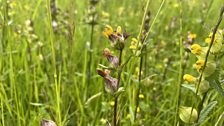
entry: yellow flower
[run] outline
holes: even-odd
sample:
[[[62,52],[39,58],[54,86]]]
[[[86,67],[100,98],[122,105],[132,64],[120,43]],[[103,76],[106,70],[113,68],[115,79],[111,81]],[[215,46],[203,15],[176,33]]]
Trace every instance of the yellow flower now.
[[[118,26],[116,32],[117,34],[121,34],[122,33],[122,29],[121,26]]]
[[[102,124],[106,124],[107,122],[107,120],[103,118],[101,118],[100,121]]]
[[[129,48],[132,49],[136,49],[137,48],[137,44],[138,40],[136,38],[132,38],[131,44]]]
[[[211,38],[206,38],[205,41],[206,43],[210,44],[211,40]]]
[[[143,94],[139,94],[139,98],[142,99],[144,99],[144,95]]]
[[[103,18],[104,17],[107,18],[111,15],[110,14],[104,11],[103,10],[101,14]]]
[[[131,117],[131,115],[129,114],[127,114],[127,118],[130,119]]]
[[[188,36],[192,39],[194,39],[198,36],[195,34],[191,34]]]
[[[141,112],[140,111],[140,107],[137,107],[137,113]]]
[[[213,53],[217,53],[222,49],[222,45],[223,39],[222,31],[218,30],[218,31],[215,35],[214,41],[212,46],[211,49],[212,54]],[[211,43],[211,41],[213,33],[210,33],[208,38],[205,39],[205,42],[209,44]]]
[[[110,101],[110,105],[113,106],[114,106],[115,102],[114,101]]]
[[[194,82],[196,79],[195,77],[189,74],[185,74],[183,77],[184,80],[190,83]]]
[[[199,60],[195,63],[197,64],[194,64],[195,69],[198,71],[200,71],[204,65],[205,61],[203,60]]]
[[[198,44],[195,44],[191,45],[191,51],[193,54],[200,55],[202,50],[202,47]]]
[[[113,29],[110,25],[106,25],[106,26],[103,32],[103,35],[107,37],[107,38],[113,33]]]
[[[205,39],[205,42],[209,44],[210,44],[212,36],[213,36],[213,33],[210,33],[208,38]],[[215,43],[218,35],[216,34],[215,34],[214,41]]]

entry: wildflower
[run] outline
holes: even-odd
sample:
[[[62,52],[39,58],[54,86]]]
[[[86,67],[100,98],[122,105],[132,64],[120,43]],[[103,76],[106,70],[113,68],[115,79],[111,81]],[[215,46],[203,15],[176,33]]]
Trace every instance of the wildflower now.
[[[117,35],[121,34],[122,32],[121,26],[118,26],[116,32]]]
[[[132,38],[131,44],[129,48],[134,50],[137,49],[137,45],[138,41],[136,38]]]
[[[105,48],[103,52],[103,56],[105,56],[109,62],[110,63],[115,66],[117,67],[119,65],[119,61],[118,57],[112,55],[109,49],[107,48]]]
[[[101,17],[108,18],[110,17],[110,14],[104,11],[102,11],[101,15],[103,16]]]
[[[191,45],[191,51],[193,54],[200,55],[202,50],[202,47],[198,44],[195,44]]]
[[[103,32],[103,35],[107,37],[108,39],[111,34],[112,36],[113,31],[113,29],[110,25],[106,25],[106,26]]]
[[[206,37],[205,42],[210,44],[211,40],[211,38],[207,38]]]
[[[112,100],[109,104],[112,106],[114,106],[115,102],[113,101]]]
[[[219,29],[218,33],[215,34],[215,36],[213,44],[211,48],[211,52],[213,53],[217,53],[222,49],[222,45],[223,37],[221,29],[220,31]],[[208,38],[205,39],[205,42],[209,44],[211,43],[211,41],[213,33],[210,33]]]
[[[144,99],[144,95],[143,94],[139,94],[139,98],[142,99]]]
[[[126,32],[122,32],[122,29],[119,25],[116,30],[117,31],[113,31],[113,28],[111,26],[107,25],[106,26],[103,32],[103,35],[107,37],[111,42],[112,47],[116,48],[114,49],[122,50],[124,47],[124,42],[129,36]]]
[[[128,113],[126,118],[129,119],[131,118],[131,115],[129,114]]]
[[[181,108],[180,106],[180,112],[179,116],[182,121],[186,123],[191,123],[195,122],[198,118],[198,114],[197,110],[193,108],[193,112],[192,109],[192,107],[186,107],[182,106]]]
[[[208,62],[205,68],[203,76],[206,77],[210,76],[211,74],[215,72],[216,68],[216,64],[213,62]],[[202,72],[201,71],[204,65],[205,61],[203,60],[198,60],[196,63],[195,65],[194,63],[194,67],[198,72]]]
[[[105,71],[105,72],[99,69],[97,71],[100,76],[104,78],[104,82],[105,90],[109,93],[115,93],[118,89],[118,85],[117,84],[118,80],[117,79],[112,77],[109,75],[110,71],[108,70]]]
[[[195,82],[196,80],[197,79],[193,76],[189,74],[185,74],[183,77],[183,79],[189,83]]]
[[[141,112],[140,111],[140,107],[137,107],[137,113]]]
[[[42,54],[39,54],[39,57],[40,61],[43,61],[44,59]]]
[[[188,37],[187,35],[188,41],[188,42],[190,45],[193,44],[193,43],[197,36],[196,34],[192,34],[191,32],[188,32]]]
[[[198,36],[195,34],[191,34],[190,32],[189,37],[192,39],[194,39]]]
[[[102,124],[106,124],[107,122],[107,120],[103,118],[101,118],[100,121]]]
[[[203,68],[205,61],[203,60],[199,60],[195,63],[197,64],[194,64],[194,68],[198,71],[199,71]]]

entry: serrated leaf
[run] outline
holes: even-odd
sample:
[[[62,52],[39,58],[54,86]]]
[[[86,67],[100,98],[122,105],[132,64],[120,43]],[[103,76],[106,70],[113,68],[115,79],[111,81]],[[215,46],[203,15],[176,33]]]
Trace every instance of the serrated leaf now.
[[[217,101],[212,101],[214,102],[211,102],[204,108],[202,110],[199,117],[198,123],[200,123],[204,121],[204,119],[205,121],[211,111],[215,106],[217,103]]]
[[[221,86],[221,83],[217,80],[211,80],[213,81],[209,81],[210,85],[211,86],[216,90],[224,97],[224,91]]]
[[[223,90],[220,82],[219,81],[219,72],[217,69],[212,75],[206,78],[206,80],[208,80],[211,87],[212,87],[216,90],[224,97],[224,90]]]

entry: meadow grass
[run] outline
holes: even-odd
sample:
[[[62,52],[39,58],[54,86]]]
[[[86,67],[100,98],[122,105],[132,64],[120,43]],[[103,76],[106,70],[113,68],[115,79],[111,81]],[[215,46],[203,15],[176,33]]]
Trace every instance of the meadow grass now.
[[[171,126],[179,124],[180,126],[185,125],[222,126],[224,123],[224,102],[222,93],[223,87],[224,69],[224,47],[215,57],[219,58],[214,62],[218,65],[216,71],[221,87],[211,87],[206,94],[198,95],[198,86],[196,94],[181,84],[189,85],[183,79],[183,74],[190,73],[197,76],[198,72],[192,68],[197,59],[191,52],[187,52],[184,47],[184,42],[188,41],[188,33],[191,32],[197,35],[194,42],[206,47],[205,39],[214,28],[220,15],[220,10],[224,4],[223,0],[163,0],[157,1],[151,0],[99,0],[92,11],[89,0],[0,0],[0,7],[1,11],[0,16],[0,67],[0,126],[39,126],[42,119],[53,120],[59,126],[94,126],[110,124],[113,125],[117,120],[117,125],[122,125]],[[114,28],[119,26],[130,35],[125,44],[120,61],[125,64],[121,73],[115,70],[111,70],[111,76],[119,79],[119,87],[125,88],[119,95],[115,97],[104,90],[104,79],[97,74],[97,69],[110,66],[107,60],[102,54],[105,48],[110,48],[113,55],[119,57],[120,53],[112,48],[110,42],[106,37],[102,35],[105,25],[110,25]],[[194,107],[192,105],[198,110],[202,110],[207,107],[208,113],[200,123],[199,119],[194,123],[186,123],[179,119],[179,110],[180,106]],[[140,49],[141,55],[136,56],[138,50],[132,50],[129,48],[131,44],[132,38],[137,38]],[[143,34],[147,14],[150,10],[150,14],[149,29]],[[219,29],[223,29],[224,23],[221,21]],[[97,24],[90,24],[93,19]],[[114,114],[117,118],[114,121]],[[146,37],[142,40],[142,36]]]

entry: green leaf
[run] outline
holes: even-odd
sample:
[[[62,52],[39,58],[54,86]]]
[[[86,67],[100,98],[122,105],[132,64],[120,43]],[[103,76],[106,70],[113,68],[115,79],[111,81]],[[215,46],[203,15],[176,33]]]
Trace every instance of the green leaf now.
[[[119,90],[118,88],[117,92],[114,93],[115,96],[117,96],[124,92],[125,92],[124,87],[119,87]]]
[[[195,87],[193,84],[182,84],[181,86],[194,92],[195,93],[196,92]]]
[[[34,103],[30,102],[30,105],[37,106],[43,106],[45,104],[39,103]]]
[[[219,81],[219,72],[217,69],[212,75],[206,78],[206,80],[208,80],[211,87],[212,87],[216,90],[224,97],[224,90],[223,90],[220,82]]]
[[[100,92],[90,97],[85,103],[85,105],[89,105],[92,101],[102,95],[102,92]]]
[[[211,111],[215,106],[217,103],[217,101],[212,101],[214,102],[211,102],[204,108],[202,110],[199,117],[198,123],[201,123],[206,120],[206,119]]]

